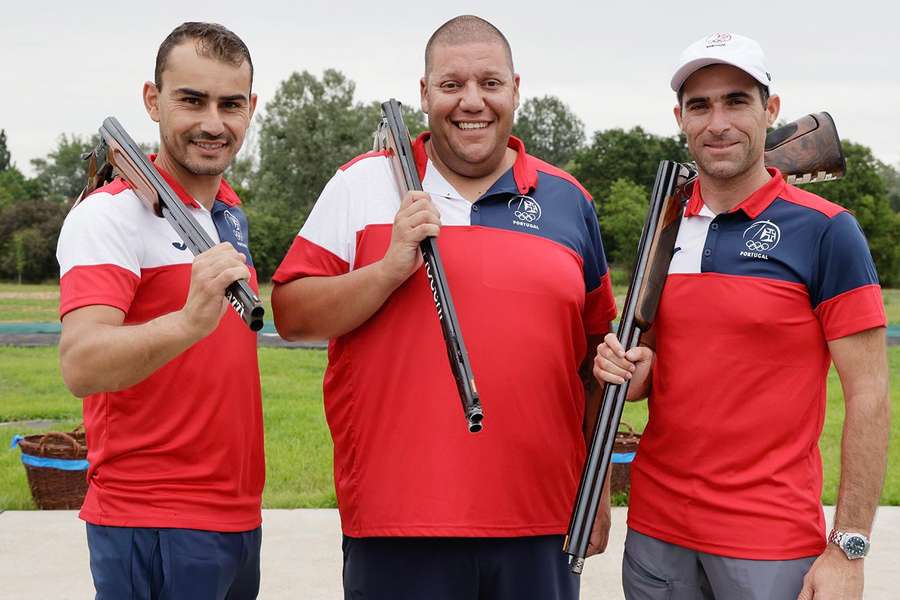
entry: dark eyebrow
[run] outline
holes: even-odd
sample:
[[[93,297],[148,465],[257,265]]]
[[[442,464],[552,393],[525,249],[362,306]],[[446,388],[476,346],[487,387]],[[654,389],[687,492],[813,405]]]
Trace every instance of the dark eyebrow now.
[[[736,91],[730,93],[725,96],[725,99],[729,100],[734,99],[747,99],[752,100],[753,98],[751,94],[747,92],[743,91]]]
[[[708,103],[709,99],[708,97],[691,97],[684,102],[684,105],[687,106],[704,103]]]
[[[177,95],[183,95],[203,99],[208,99],[210,94],[190,88],[183,87],[175,90]],[[218,101],[223,102],[233,102],[238,101],[243,102],[247,102],[247,97],[242,94],[234,94],[218,98]]]
[[[185,95],[205,99],[209,97],[207,93],[189,88],[183,87],[175,90],[176,95]]]

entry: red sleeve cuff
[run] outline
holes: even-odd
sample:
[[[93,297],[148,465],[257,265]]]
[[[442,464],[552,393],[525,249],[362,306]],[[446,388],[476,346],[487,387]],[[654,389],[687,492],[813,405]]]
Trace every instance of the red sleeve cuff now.
[[[140,279],[132,271],[113,264],[99,264],[101,265],[77,266],[67,271],[60,281],[60,317],[76,309],[92,305],[107,305],[128,312]]]
[[[872,328],[886,326],[886,316],[880,286],[876,284],[872,284],[853,289],[836,296],[819,304],[815,312],[822,325],[827,341],[845,337]]]
[[[272,281],[276,284],[284,284],[300,278],[311,276],[333,276],[348,273],[350,264],[326,249],[300,236],[297,236],[288,252],[272,277]]]
[[[609,329],[609,323],[616,317],[617,313],[609,272],[602,277],[600,284],[595,289],[588,292],[586,296],[584,314],[585,329],[588,334],[595,334],[606,333]]]

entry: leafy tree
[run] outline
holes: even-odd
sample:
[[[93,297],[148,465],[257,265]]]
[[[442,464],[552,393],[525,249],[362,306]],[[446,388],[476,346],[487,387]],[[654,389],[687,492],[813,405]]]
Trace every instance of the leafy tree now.
[[[250,156],[243,156],[235,159],[225,172],[224,177],[241,199],[242,203],[249,206],[253,201],[253,179],[256,175],[254,157]]]
[[[251,204],[245,207],[250,230],[250,245],[254,266],[260,281],[265,281],[269,279],[284,257],[300,228],[300,224],[283,218],[276,213],[260,208],[258,204]]]
[[[254,209],[250,218],[251,228],[261,234],[255,234],[254,251],[260,256],[258,268],[261,277],[269,276],[274,265],[283,257],[322,189],[340,166],[354,157],[372,149],[374,132],[381,118],[381,110],[378,102],[362,103],[354,101],[355,84],[338,71],[328,68],[320,79],[306,71],[292,74],[280,85],[273,99],[266,105],[259,132],[259,167],[253,179],[250,192]],[[416,111],[405,110],[407,124],[412,134],[424,129],[424,117]],[[265,244],[274,244],[270,250],[259,247],[262,235],[266,237]],[[275,257],[272,263],[263,257],[269,254]]]
[[[596,132],[589,146],[585,147],[576,154],[573,173],[591,193],[601,206],[609,195],[612,183],[621,178],[628,179],[644,188],[649,193],[652,188],[660,160],[685,162],[690,160],[685,141],[682,136],[665,137],[647,133],[639,126],[627,131],[619,128]]]
[[[599,219],[606,253],[609,261],[629,273],[633,270],[642,229],[648,206],[648,192],[641,186],[626,178],[620,178],[612,183],[608,196],[599,211]]]
[[[890,205],[895,212],[900,212],[900,170],[900,163],[895,167],[880,162],[878,169],[886,188]]]
[[[31,179],[27,179],[14,165],[0,172],[0,210],[15,203],[23,201],[39,199],[43,191],[37,180]]]
[[[17,281],[20,285],[24,280],[39,281],[43,279],[41,260],[46,246],[39,230],[35,226],[17,231],[13,236],[10,245],[12,260],[16,270]]]
[[[570,162],[585,140],[584,124],[558,97],[548,95],[538,98],[530,98],[524,102],[518,113],[513,129],[513,134],[522,139],[527,150],[532,154],[552,164],[562,167]]]
[[[44,200],[21,201],[0,210],[0,279],[17,279],[21,281],[40,281],[57,277],[58,272],[55,253],[59,232],[68,209],[65,205]]]
[[[842,206],[854,213],[867,238],[879,276],[884,285],[900,285],[900,222],[900,218],[891,208],[886,182],[882,176],[884,165],[876,159],[868,146],[844,140],[842,146],[847,163],[847,174],[838,181],[808,185],[810,191]]]
[[[11,167],[11,156],[7,146],[7,136],[4,129],[0,129],[0,174]]]
[[[83,188],[86,182],[86,166],[80,155],[96,147],[100,137],[96,134],[89,138],[84,138],[74,134],[70,136],[62,134],[58,141],[57,148],[49,153],[46,158],[31,159],[31,162],[36,172],[36,178],[45,190],[44,198],[56,202],[64,202],[76,198]]]
[[[366,105],[354,103],[355,84],[338,71],[329,69],[324,72],[321,81],[308,72],[294,73],[281,84],[274,97],[266,106],[260,129],[259,144],[260,163],[255,193],[259,202],[290,210],[290,217],[305,216],[319,193],[338,166],[358,154],[371,149],[372,137],[378,118],[374,104]]]

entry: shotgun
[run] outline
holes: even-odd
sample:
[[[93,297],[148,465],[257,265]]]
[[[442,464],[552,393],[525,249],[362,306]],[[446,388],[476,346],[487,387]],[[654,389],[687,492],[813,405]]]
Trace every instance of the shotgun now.
[[[469,432],[476,433],[483,429],[483,412],[466,348],[463,339],[436,240],[429,235],[419,244],[424,261],[425,270],[441,327],[450,365],[461,401]],[[384,151],[388,157],[402,197],[410,190],[422,191],[422,185],[418,175],[410,143],[409,133],[402,118],[401,105],[395,98],[382,104],[383,118],[375,134],[375,150]]]
[[[695,165],[663,160],[659,165],[648,212],[638,247],[638,257],[616,334],[626,351],[637,345],[641,334],[652,327],[672,256],[685,204],[690,197],[697,174]],[[779,168],[788,183],[811,183],[838,179],[845,173],[846,167],[839,138],[833,121],[828,113],[822,112],[806,116],[769,133],[766,138],[764,158],[766,166]],[[629,385],[627,379],[624,384],[605,384],[602,406],[595,425],[592,441],[585,462],[563,549],[568,554],[572,573],[581,574],[591,533],[609,468],[613,446]]]
[[[99,129],[101,139],[99,146],[82,158],[89,161],[88,184],[75,204],[113,177],[113,168],[130,184],[138,197],[158,216],[166,219],[195,256],[215,245],[209,235],[188,211],[180,199],[115,117],[107,117]],[[238,280],[229,285],[225,291],[226,299],[252,331],[258,332],[263,326],[264,309],[260,300],[246,280]],[[105,154],[105,163],[98,168],[97,163]]]

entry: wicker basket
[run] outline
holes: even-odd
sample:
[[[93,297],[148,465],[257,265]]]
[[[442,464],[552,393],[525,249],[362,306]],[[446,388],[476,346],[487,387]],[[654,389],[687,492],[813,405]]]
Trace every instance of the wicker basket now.
[[[22,454],[22,459],[33,498],[38,508],[45,510],[52,509],[79,509],[83,502],[87,489],[86,471],[87,467],[87,449],[85,435],[80,426],[70,433],[52,432],[14,438],[14,444],[18,444]]]
[[[635,433],[633,428],[627,423],[621,422],[615,438],[613,449],[613,460],[611,478],[611,494],[628,493],[630,489],[630,468],[632,455],[637,452],[641,434]],[[622,431],[623,427],[627,431]]]

